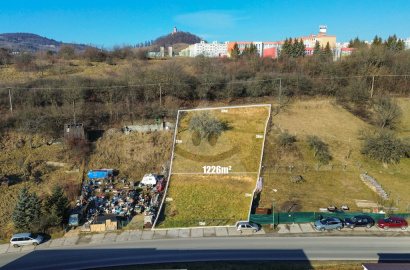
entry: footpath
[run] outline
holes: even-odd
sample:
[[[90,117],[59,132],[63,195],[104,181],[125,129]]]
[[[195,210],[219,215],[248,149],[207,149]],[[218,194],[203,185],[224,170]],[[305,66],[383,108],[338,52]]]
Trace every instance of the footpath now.
[[[0,245],[0,254],[38,250],[52,249],[77,245],[100,244],[114,242],[119,242],[149,240],[179,238],[193,238],[216,237],[247,237],[251,236],[262,237],[277,237],[308,236],[388,236],[410,236],[410,230],[409,226],[406,230],[396,229],[391,229],[387,230],[381,229],[374,225],[371,229],[363,228],[356,228],[354,229],[344,228],[340,231],[334,230],[322,232],[315,230],[312,223],[301,223],[299,224],[279,224],[276,231],[266,231],[263,229],[256,233],[248,232],[239,233],[234,226],[228,227],[211,227],[197,228],[175,229],[151,230],[132,230],[119,232],[93,233],[80,235],[74,231],[69,232],[62,238],[51,239],[44,242],[37,246],[29,245],[16,248],[8,244],[4,244]]]

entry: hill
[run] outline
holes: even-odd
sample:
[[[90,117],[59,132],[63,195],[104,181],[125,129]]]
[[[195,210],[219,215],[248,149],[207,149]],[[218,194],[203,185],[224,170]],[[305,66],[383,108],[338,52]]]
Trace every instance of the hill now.
[[[44,51],[51,50],[49,51],[57,52],[61,45],[66,44],[74,45],[77,50],[84,50],[87,45],[81,44],[75,44],[65,43],[30,33],[5,33],[0,35],[0,47],[8,48],[14,51],[29,51],[33,52]]]
[[[159,47],[164,47],[166,48],[175,44],[181,43],[192,44],[199,43],[202,39],[197,36],[188,32],[184,32],[180,31],[182,32],[174,32],[164,36],[162,36],[158,38],[154,41],[154,43],[157,49],[159,49]]]

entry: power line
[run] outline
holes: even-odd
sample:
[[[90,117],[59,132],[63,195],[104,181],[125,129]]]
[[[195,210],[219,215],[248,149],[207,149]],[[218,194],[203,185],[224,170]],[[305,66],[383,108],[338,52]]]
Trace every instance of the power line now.
[[[278,78],[265,79],[261,80],[234,81],[220,82],[206,82],[197,84],[191,83],[165,83],[161,82],[155,83],[137,84],[125,85],[100,86],[93,86],[89,87],[85,86],[73,87],[35,87],[31,88],[27,87],[12,87],[13,89],[18,90],[59,90],[82,89],[115,89],[135,87],[158,86],[178,86],[209,85],[215,85],[238,84],[245,84],[259,82],[270,82],[275,81],[286,80],[286,75]],[[387,74],[385,75],[362,75],[352,76],[330,77],[313,77],[312,79],[330,80],[337,79],[343,79],[375,77],[410,77],[410,75],[395,75]],[[5,87],[8,89],[9,87]]]

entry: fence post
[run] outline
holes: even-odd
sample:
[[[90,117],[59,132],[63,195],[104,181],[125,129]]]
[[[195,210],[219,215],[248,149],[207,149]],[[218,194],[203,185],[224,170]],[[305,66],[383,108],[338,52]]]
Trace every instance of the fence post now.
[[[343,166],[343,171],[346,171],[346,163],[344,163]]]
[[[276,163],[275,166],[275,173],[277,173],[278,167]]]
[[[306,170],[306,163],[304,163],[303,171],[305,174]]]

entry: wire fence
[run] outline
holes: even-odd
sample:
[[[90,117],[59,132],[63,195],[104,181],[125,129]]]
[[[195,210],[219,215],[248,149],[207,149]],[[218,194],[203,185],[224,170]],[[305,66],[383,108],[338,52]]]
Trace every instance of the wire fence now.
[[[274,213],[275,220],[273,218],[273,214],[262,215],[260,214],[250,214],[250,221],[263,225],[271,224],[275,223],[276,224],[304,223],[309,223],[317,221],[319,218],[326,218],[331,217],[338,218],[342,220],[355,216],[360,215],[365,215],[370,216],[376,223],[377,220],[385,218],[387,214],[381,213],[364,213],[360,212],[354,213],[341,213],[319,212],[288,212],[284,213]],[[406,219],[410,219],[410,213],[398,213],[393,215],[396,216],[401,217]]]

